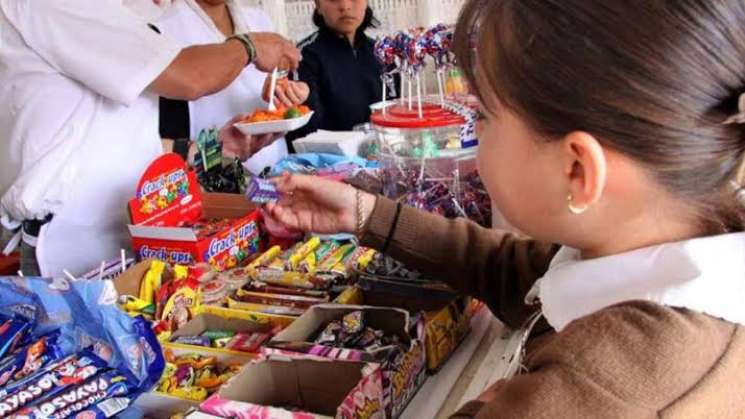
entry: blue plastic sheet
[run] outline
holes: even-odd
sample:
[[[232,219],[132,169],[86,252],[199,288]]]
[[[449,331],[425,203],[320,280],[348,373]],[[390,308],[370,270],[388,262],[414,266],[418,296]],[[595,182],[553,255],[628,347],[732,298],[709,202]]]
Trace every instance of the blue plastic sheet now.
[[[111,367],[128,370],[138,381],[139,392],[147,391],[155,385],[161,376],[164,366],[162,351],[149,323],[141,317],[132,318],[117,307],[117,291],[109,280],[89,280],[71,281],[59,278],[55,279],[7,277],[0,277],[0,313],[10,315],[17,313],[27,317],[34,316],[37,324],[32,334],[36,338],[57,329],[61,332],[59,342],[65,354],[72,354],[89,347],[99,356],[108,362]]]

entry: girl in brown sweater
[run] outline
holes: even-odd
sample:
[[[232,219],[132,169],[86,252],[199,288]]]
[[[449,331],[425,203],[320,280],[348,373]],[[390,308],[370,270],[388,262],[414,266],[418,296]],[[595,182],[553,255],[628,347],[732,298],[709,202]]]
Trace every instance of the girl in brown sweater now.
[[[511,327],[521,328],[539,312],[544,318],[533,328],[519,375],[500,381],[455,413],[456,417],[505,418],[745,418],[745,240],[743,211],[735,196],[737,175],[745,148],[745,70],[745,1],[733,0],[469,0],[459,19],[456,37],[457,56],[481,101],[479,162],[481,175],[494,202],[507,219],[532,239],[481,228],[464,220],[448,221],[339,184],[301,176],[284,176],[276,181],[284,199],[267,207],[274,218],[295,229],[318,232],[355,232],[364,244],[376,247],[418,269],[431,272],[463,292],[484,300],[495,315]]]

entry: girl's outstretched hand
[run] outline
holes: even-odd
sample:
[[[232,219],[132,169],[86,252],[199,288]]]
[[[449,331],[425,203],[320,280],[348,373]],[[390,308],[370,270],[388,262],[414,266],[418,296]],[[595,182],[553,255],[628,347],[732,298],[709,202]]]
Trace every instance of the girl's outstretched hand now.
[[[357,202],[357,192],[354,187],[340,182],[311,176],[286,173],[272,180],[283,197],[276,203],[270,203],[266,205],[267,212],[274,220],[291,229],[322,234],[349,233],[355,233],[358,225]],[[375,202],[375,196],[360,191],[360,207],[362,220],[366,220],[372,212]]]

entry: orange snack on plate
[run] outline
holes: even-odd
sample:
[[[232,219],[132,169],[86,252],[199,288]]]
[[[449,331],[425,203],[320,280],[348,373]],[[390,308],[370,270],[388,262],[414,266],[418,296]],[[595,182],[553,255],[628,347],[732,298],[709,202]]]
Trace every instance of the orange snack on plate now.
[[[241,122],[246,123],[251,123],[271,121],[296,118],[305,115],[311,111],[306,105],[300,105],[300,106],[288,108],[284,107],[278,107],[275,111],[263,110],[256,110],[251,114],[243,119]]]

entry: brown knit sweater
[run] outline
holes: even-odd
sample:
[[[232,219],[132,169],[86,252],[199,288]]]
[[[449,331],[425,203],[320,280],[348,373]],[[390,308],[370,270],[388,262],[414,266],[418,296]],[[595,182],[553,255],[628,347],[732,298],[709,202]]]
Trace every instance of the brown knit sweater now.
[[[528,371],[511,379],[496,382],[488,402],[472,401],[462,407],[452,418],[636,418],[724,419],[729,418],[745,418],[745,331],[742,326],[684,309],[676,309],[644,301],[632,301],[612,306],[574,321],[557,334],[545,323],[529,340],[525,362]],[[414,268],[446,281],[461,292],[483,300],[495,315],[509,326],[517,329],[536,308],[524,304],[524,297],[535,281],[544,274],[558,247],[540,243],[495,230],[488,230],[463,220],[451,220],[403,207],[387,253]],[[364,245],[381,248],[390,230],[395,210],[395,203],[379,197],[361,240]]]

